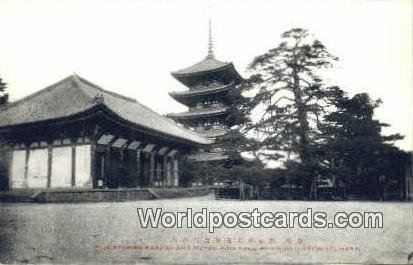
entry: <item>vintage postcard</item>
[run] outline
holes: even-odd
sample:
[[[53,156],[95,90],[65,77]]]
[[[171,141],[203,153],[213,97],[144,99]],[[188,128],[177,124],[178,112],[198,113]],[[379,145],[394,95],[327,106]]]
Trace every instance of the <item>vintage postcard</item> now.
[[[0,0],[0,264],[413,264],[413,25],[413,2],[408,0],[60,0]]]

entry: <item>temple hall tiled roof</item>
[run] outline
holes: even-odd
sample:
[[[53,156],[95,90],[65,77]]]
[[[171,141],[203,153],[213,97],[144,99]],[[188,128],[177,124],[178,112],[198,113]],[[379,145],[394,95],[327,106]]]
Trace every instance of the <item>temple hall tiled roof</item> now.
[[[5,127],[58,119],[73,116],[88,111],[98,104],[102,104],[113,113],[122,119],[133,124],[135,126],[198,144],[209,144],[213,142],[205,138],[192,131],[188,130],[169,119],[163,116],[158,114],[135,100],[106,90],[76,75],[72,75],[48,87],[22,99],[7,105],[0,110],[0,128]]]

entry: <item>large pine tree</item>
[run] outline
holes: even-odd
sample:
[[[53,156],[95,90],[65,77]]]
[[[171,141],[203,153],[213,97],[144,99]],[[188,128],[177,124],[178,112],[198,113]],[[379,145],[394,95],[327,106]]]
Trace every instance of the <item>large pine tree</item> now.
[[[248,85],[258,90],[253,99],[253,106],[262,111],[262,116],[255,125],[255,130],[263,135],[262,148],[273,154],[273,159],[277,159],[281,156],[279,152],[293,153],[297,154],[306,176],[302,181],[308,195],[317,175],[317,162],[312,154],[312,150],[318,136],[318,127],[326,110],[332,103],[339,92],[338,88],[325,86],[322,79],[319,75],[319,69],[328,68],[338,59],[330,54],[322,43],[311,36],[306,29],[294,28],[282,34],[282,42],[275,48],[255,58],[248,68],[253,73],[249,80]]]
[[[389,125],[382,123],[374,118],[374,110],[381,104],[380,100],[371,100],[367,93],[361,93],[350,98],[344,95],[336,102],[336,110],[325,116],[325,122],[321,128],[323,141],[319,145],[317,154],[320,161],[323,161],[325,168],[325,177],[333,179],[335,186],[341,185],[356,196],[362,196],[372,199],[382,198],[385,184],[395,177],[395,163],[401,163],[406,155],[404,152],[393,146],[394,141],[402,139],[401,135],[397,134],[386,136],[381,136],[382,128]],[[404,172],[399,172],[401,176]]]

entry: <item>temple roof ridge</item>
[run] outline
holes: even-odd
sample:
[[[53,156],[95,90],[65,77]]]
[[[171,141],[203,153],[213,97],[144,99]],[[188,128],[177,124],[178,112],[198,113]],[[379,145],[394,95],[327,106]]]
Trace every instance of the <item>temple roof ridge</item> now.
[[[110,94],[110,95],[130,102],[137,103],[139,102],[135,99],[122,95],[112,91],[107,90],[96,84],[86,79],[81,77],[76,74],[74,74],[71,76],[73,80],[76,80],[76,82],[80,82],[80,85],[79,88],[85,88],[81,84],[87,84],[104,93]]]
[[[178,125],[173,121],[157,113],[134,99],[106,90],[95,84],[83,78],[76,75],[71,75],[41,90],[21,99],[9,104],[0,113],[0,127],[5,127],[67,118],[75,116],[90,110],[98,105],[103,105],[110,112],[127,122],[153,131],[199,144],[210,144],[212,142],[196,133]]]

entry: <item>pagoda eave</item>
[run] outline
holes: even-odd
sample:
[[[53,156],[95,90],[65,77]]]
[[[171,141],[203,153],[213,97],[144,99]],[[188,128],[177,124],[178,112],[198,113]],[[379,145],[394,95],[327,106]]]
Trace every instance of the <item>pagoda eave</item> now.
[[[212,73],[223,70],[228,69],[232,67],[232,68],[234,67],[232,63],[228,63],[224,65],[223,66],[211,69],[202,70],[198,71],[189,71],[185,72],[181,71],[176,71],[171,73],[175,78],[184,77],[194,76],[199,75],[210,73]]]
[[[195,74],[200,73],[204,73],[218,70],[223,69],[227,67],[232,64],[229,62],[224,62],[217,60],[213,57],[211,57],[207,56],[206,58],[186,68],[176,71],[172,72],[172,75],[179,76]]]
[[[213,94],[222,92],[227,91],[233,87],[233,83],[228,85],[221,86],[219,87],[205,88],[189,90],[185,91],[175,92],[170,92],[169,95],[175,99],[180,98],[184,98],[200,96]]]
[[[223,66],[210,69],[202,70],[186,71],[182,71],[172,72],[171,75],[180,82],[184,84],[184,85],[191,86],[188,82],[188,80],[199,79],[197,78],[202,78],[209,75],[220,75],[229,77],[237,83],[241,82],[244,80],[241,75],[237,72],[233,64],[234,63],[228,63]]]
[[[241,81],[243,79],[240,74],[236,71],[234,66],[232,62],[224,66],[219,68],[212,69],[200,71],[188,72],[182,72],[176,71],[178,72],[172,72],[171,75],[177,79],[196,76],[199,76],[207,74],[214,73],[227,70],[228,71],[232,72],[237,78],[237,79]]]
[[[211,138],[215,139],[217,137],[224,136],[227,132],[227,130],[207,130],[202,132],[200,131],[196,131],[197,133],[203,137],[207,138],[207,139]]]
[[[193,90],[178,92],[170,92],[169,94],[172,98],[181,103],[188,106],[189,104],[190,106],[192,102],[195,102],[200,99],[206,98],[217,98],[225,100],[229,97],[231,89],[233,89],[233,84],[221,87],[212,89]]]
[[[219,111],[210,112],[200,113],[187,112],[185,113],[175,113],[167,114],[167,118],[168,117],[175,120],[180,120],[197,119],[202,118],[219,116],[227,114],[228,110],[226,108],[225,110]]]

